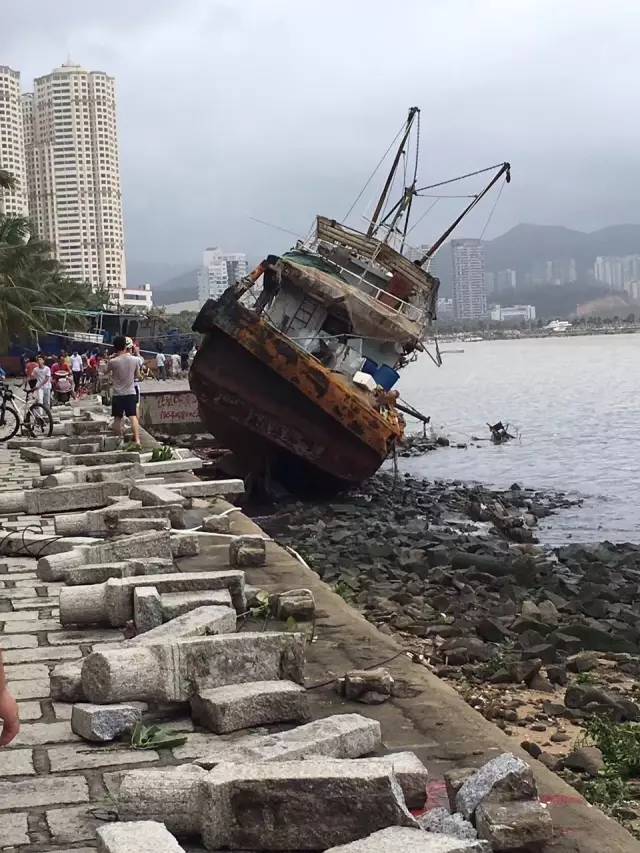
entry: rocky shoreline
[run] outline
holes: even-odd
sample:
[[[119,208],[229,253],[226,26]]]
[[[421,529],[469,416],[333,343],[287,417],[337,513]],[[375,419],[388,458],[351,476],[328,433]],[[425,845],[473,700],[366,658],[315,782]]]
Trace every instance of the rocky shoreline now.
[[[638,624],[640,589],[640,545],[571,545],[553,549],[541,546],[534,535],[538,522],[552,513],[577,503],[566,496],[523,489],[517,484],[503,491],[459,483],[432,482],[382,473],[356,491],[323,503],[284,502],[276,512],[258,521],[277,541],[295,548],[329,585],[383,632],[392,633],[413,653],[414,658],[454,684],[468,702],[508,733],[518,737],[525,748],[638,833],[640,829],[640,807],[636,810],[633,781],[618,773],[594,720],[609,720],[621,733],[640,718],[636,680],[640,672],[640,630]],[[615,778],[621,782],[614,792],[600,781]]]

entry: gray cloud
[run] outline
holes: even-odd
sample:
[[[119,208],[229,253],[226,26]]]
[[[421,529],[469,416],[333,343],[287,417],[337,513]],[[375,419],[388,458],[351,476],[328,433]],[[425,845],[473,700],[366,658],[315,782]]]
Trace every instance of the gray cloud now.
[[[195,263],[203,246],[217,243],[255,256],[287,246],[289,237],[250,221],[252,215],[304,233],[316,212],[342,216],[413,103],[422,107],[422,174],[426,182],[506,159],[513,163],[513,181],[503,194],[486,236],[492,236],[521,221],[589,228],[637,219],[638,123],[633,110],[633,89],[638,76],[637,34],[640,8],[621,0],[603,4],[589,0],[395,0],[324,0],[323,4],[299,0],[173,0],[114,0],[108,4],[70,0],[62,5],[38,0],[2,10],[0,61],[22,70],[24,85],[68,58],[115,75],[118,87],[120,139],[128,256],[138,259]],[[427,242],[457,209],[443,200],[413,233],[415,243]],[[462,234],[476,236],[486,221],[491,202],[466,224]]]

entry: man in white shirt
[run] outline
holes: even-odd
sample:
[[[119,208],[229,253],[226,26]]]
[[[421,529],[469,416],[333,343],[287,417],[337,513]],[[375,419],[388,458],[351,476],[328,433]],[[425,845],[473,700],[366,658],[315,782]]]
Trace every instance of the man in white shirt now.
[[[83,363],[82,358],[75,349],[71,357],[71,368],[73,377],[74,389],[75,394],[77,395],[80,385],[83,373]]]
[[[32,372],[32,378],[36,380],[34,390],[36,401],[49,409],[51,405],[51,398],[52,382],[51,371],[45,362],[44,355],[40,353],[37,358],[37,362],[38,366]]]
[[[167,380],[166,365],[166,358],[163,352],[159,351],[156,355],[156,365],[158,373],[158,380]]]
[[[137,357],[126,351],[126,339],[122,336],[116,336],[113,342],[114,353],[108,363],[108,370],[112,377],[113,386],[112,405],[112,414],[114,418],[113,431],[122,438],[123,432],[123,419],[126,415],[131,423],[134,445],[140,446],[140,434],[137,413],[137,398],[135,390],[135,383],[139,373],[139,362]]]

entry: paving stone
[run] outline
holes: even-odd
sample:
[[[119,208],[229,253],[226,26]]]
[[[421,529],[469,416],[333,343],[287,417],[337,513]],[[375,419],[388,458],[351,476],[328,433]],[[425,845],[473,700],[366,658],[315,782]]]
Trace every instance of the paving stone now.
[[[38,612],[28,612],[6,612],[0,613],[0,622],[8,623],[14,621],[28,621],[30,622],[38,620]]]
[[[137,764],[145,764],[160,760],[157,752],[149,750],[134,750],[125,747],[117,750],[112,747],[101,748],[97,747],[89,749],[85,743],[54,747],[49,748],[48,753],[52,772],[58,772],[70,770],[87,769],[112,765]]]
[[[8,776],[29,775],[35,775],[35,770],[33,764],[31,749],[11,749],[2,749],[2,758],[0,762],[0,777]],[[3,838],[0,835],[0,844]],[[0,803],[4,802],[0,797]]]
[[[38,645],[38,638],[33,634],[19,634],[15,635],[4,635],[2,641],[2,646],[3,650],[19,649],[36,648]]]
[[[59,844],[94,840],[97,827],[104,824],[95,817],[89,811],[87,806],[61,808],[46,811],[46,821],[52,836],[52,840]]]
[[[46,679],[49,675],[49,671],[47,666],[43,664],[24,664],[20,665],[6,666],[5,671],[6,675],[9,682],[28,679]]]
[[[87,644],[117,642],[125,639],[122,631],[115,629],[96,629],[92,630],[62,630],[56,633],[47,634],[48,643],[55,646],[62,645],[67,645],[83,643]]]
[[[179,845],[175,838],[161,822],[140,821],[136,822],[111,824],[98,829],[97,836],[98,849],[99,853],[184,853],[184,848]]]
[[[26,721],[37,720],[41,718],[42,714],[42,710],[39,702],[35,701],[18,702],[20,721]]]
[[[16,700],[42,698],[48,698],[50,695],[50,687],[49,678],[43,679],[32,679],[17,681],[12,684],[12,692]]]
[[[58,597],[36,597],[19,600],[12,600],[14,611],[29,611],[39,609],[48,609],[58,607],[59,603]]]
[[[52,705],[56,719],[57,720],[71,720],[72,714],[73,704],[66,702],[53,702]]]
[[[73,732],[68,721],[59,721],[61,722],[23,724],[19,734],[14,742],[15,746],[32,746],[60,742],[78,741],[79,739]]]
[[[17,846],[30,843],[29,837],[27,833],[28,828],[27,817],[27,813],[15,813],[13,814],[0,814],[0,843],[5,847]]]
[[[62,777],[42,776],[31,780],[15,781],[0,781],[0,803],[7,809],[29,808],[33,807],[69,803],[89,802],[89,793],[87,781],[83,776],[70,776]]]
[[[50,661],[79,659],[83,655],[78,647],[49,647],[48,646],[31,649],[20,649],[10,650],[3,654],[5,663],[9,664],[18,663],[27,663],[50,660]]]
[[[25,621],[6,622],[3,633],[8,634],[17,634],[41,631],[58,631],[62,628],[60,624],[57,620],[51,619],[45,619],[37,620]],[[27,615],[29,611],[20,611],[19,615],[23,618]],[[0,614],[0,621],[4,614]]]

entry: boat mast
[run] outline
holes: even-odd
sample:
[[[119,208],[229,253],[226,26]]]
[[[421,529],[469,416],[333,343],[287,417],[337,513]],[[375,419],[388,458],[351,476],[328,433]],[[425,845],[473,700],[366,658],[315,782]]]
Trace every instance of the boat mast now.
[[[378,218],[380,216],[390,189],[413,124],[415,118],[419,111],[419,107],[411,107],[409,110],[405,130],[390,170],[374,212],[367,232],[367,236],[371,237],[376,229]]]
[[[462,220],[479,202],[489,191],[502,176],[506,174],[506,181],[510,183],[510,163],[506,162],[500,166],[498,171],[487,185],[472,201],[451,225],[429,249],[422,257],[415,262],[418,266],[422,266],[426,261],[430,259],[455,229]]]

